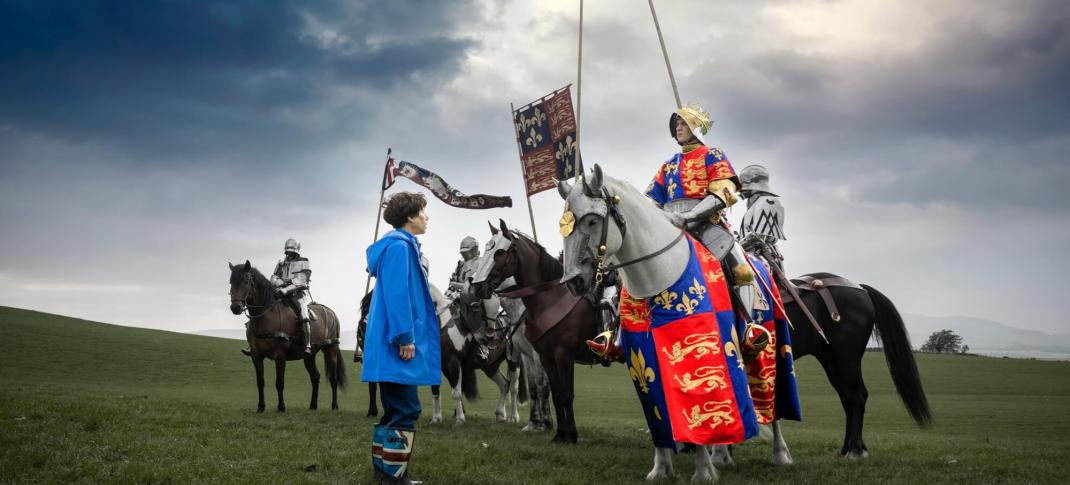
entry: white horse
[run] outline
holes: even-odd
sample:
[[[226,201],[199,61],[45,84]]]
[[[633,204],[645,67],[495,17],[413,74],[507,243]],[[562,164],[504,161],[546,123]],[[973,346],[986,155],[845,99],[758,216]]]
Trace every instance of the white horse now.
[[[598,247],[605,233],[604,264],[625,264],[618,269],[621,279],[631,296],[641,299],[653,297],[673,285],[683,273],[691,257],[691,251],[686,239],[680,238],[680,232],[651,200],[629,184],[603,175],[601,167],[595,164],[592,176],[574,187],[566,181],[559,182],[558,189],[573,216],[571,232],[564,238],[564,257],[565,273],[562,279],[578,294],[588,290],[595,282]],[[714,463],[727,465],[732,463],[726,446],[696,446],[695,470],[691,481],[716,481],[719,475]],[[656,448],[653,467],[646,478],[650,480],[673,477],[672,448]],[[773,421],[774,464],[791,464],[791,459],[778,422]],[[627,229],[622,233],[620,226],[608,209],[607,199],[613,202]],[[570,222],[563,218],[562,225]]]

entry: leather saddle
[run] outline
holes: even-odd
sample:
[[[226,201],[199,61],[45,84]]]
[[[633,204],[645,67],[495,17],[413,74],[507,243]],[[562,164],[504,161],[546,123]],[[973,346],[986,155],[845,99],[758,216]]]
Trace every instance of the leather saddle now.
[[[814,274],[807,274],[791,280],[791,282],[799,292],[800,296],[805,292],[816,292],[825,304],[831,318],[835,322],[840,322],[841,316],[829,288],[834,287],[845,287],[865,291],[861,286],[846,278],[825,273],[820,275]],[[786,304],[795,300],[789,292],[781,292],[782,303]]]

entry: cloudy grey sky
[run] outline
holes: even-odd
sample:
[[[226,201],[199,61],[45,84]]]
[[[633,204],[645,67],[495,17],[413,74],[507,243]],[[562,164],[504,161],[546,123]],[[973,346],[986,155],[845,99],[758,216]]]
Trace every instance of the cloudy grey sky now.
[[[269,272],[288,237],[300,238],[313,267],[313,295],[352,325],[365,281],[363,250],[371,242],[385,150],[436,172],[461,191],[514,196],[514,208],[464,212],[431,200],[429,233],[421,239],[432,262],[432,281],[444,287],[463,235],[489,236],[485,221],[501,219],[530,230],[509,110],[576,80],[577,1],[327,2],[65,2],[0,1],[0,303],[114,323],[182,331],[242,326],[228,310],[227,262],[250,261]],[[1070,195],[1070,11],[1062,1],[663,1],[656,3],[683,99],[702,103],[716,118],[712,137],[739,169],[750,163],[765,163],[788,209],[786,253],[790,272],[832,271],[872,285],[887,293],[904,312],[975,316],[1048,332],[1070,331],[1063,288],[1070,284]],[[666,132],[673,99],[646,1],[592,0],[585,2],[582,147],[586,159],[641,188],[677,147]],[[539,239],[555,253],[561,245],[555,226],[563,205],[553,190],[532,197]],[[402,179],[390,191],[418,189]]]

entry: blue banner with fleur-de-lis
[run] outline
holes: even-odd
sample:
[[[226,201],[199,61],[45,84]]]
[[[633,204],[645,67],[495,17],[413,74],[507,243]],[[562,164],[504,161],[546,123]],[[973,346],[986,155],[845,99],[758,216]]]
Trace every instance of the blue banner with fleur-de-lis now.
[[[578,151],[577,127],[571,99],[570,86],[566,86],[534,102],[514,111],[514,127],[520,149],[527,192],[528,196],[555,187],[555,181],[573,177],[580,171]]]

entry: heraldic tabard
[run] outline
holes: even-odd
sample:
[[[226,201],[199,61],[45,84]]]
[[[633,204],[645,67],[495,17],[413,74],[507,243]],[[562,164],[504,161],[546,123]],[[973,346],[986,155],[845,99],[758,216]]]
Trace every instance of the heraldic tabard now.
[[[675,441],[705,445],[738,443],[758,434],[758,424],[748,387],[748,377],[743,362],[736,322],[720,262],[705,248],[688,236],[691,258],[684,272],[672,286],[651,298],[643,300],[630,297],[626,288],[622,291],[620,307],[622,341],[630,375],[642,405],[655,446],[675,449]]]

